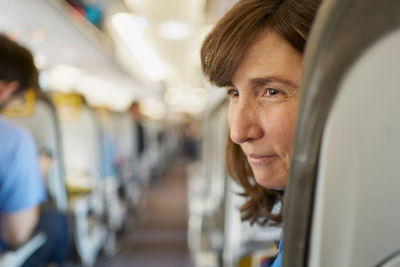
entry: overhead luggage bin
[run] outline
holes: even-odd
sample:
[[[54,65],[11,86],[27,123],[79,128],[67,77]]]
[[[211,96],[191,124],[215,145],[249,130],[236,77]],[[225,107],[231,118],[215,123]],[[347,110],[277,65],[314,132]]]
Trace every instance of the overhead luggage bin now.
[[[394,266],[400,262],[400,193],[400,166],[399,162],[400,140],[400,85],[400,2],[393,0],[376,1],[368,0],[327,0],[322,3],[306,48],[299,115],[288,185],[285,192],[283,266]]]

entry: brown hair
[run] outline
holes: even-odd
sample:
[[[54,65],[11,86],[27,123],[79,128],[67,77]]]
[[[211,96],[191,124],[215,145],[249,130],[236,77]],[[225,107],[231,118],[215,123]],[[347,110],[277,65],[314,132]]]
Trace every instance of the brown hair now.
[[[0,34],[0,80],[9,81],[19,81],[19,86],[15,93],[16,94],[25,90],[29,88],[37,89],[39,88],[38,77],[38,71],[34,63],[33,57],[30,51],[16,42],[10,39],[4,34]]]
[[[231,77],[246,50],[260,33],[267,28],[274,30],[285,41],[300,53],[303,53],[305,44],[313,19],[321,0],[241,0],[220,20],[206,38],[201,49],[201,60],[203,72],[207,75],[210,81],[219,87],[231,85]],[[226,164],[229,175],[239,182],[244,189],[243,195],[249,198],[241,208],[242,219],[263,224],[270,219],[276,222],[281,222],[281,213],[273,214],[271,210],[276,202],[282,199],[282,192],[264,188],[256,183],[250,167],[239,145],[235,144],[228,137],[226,152]]]

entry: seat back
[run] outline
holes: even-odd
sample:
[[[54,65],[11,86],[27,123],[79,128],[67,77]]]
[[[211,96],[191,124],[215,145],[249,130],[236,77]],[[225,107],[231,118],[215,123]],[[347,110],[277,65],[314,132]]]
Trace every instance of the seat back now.
[[[100,146],[101,162],[100,166],[101,170],[101,176],[103,179],[107,178],[116,179],[116,168],[117,152],[116,141],[115,124],[113,116],[111,111],[104,107],[99,107],[94,109],[97,126],[99,130],[101,144]]]
[[[202,137],[201,144],[201,154],[199,162],[192,164],[189,169],[188,190],[188,206],[189,210],[188,231],[188,240],[191,251],[194,258],[195,266],[213,266],[217,264],[218,260],[222,254],[224,229],[224,200],[225,182],[226,176],[224,166],[224,151],[227,132],[226,116],[227,104],[224,100],[226,94],[222,94],[216,90],[215,103],[210,103],[204,116]]]
[[[79,116],[75,117],[75,119],[67,121],[62,121],[61,126],[61,132],[63,136],[63,150],[65,162],[66,180],[69,185],[87,188],[91,188],[97,184],[101,176],[100,172],[101,158],[101,150],[100,146],[101,142],[100,137],[100,131],[93,110],[86,105],[82,105]]]
[[[13,116],[8,119],[28,129],[33,136],[37,147],[39,151],[44,150],[50,153],[53,161],[46,182],[46,186],[49,192],[55,201],[58,209],[65,212],[67,208],[67,200],[65,186],[64,173],[63,158],[61,144],[61,138],[58,117],[57,119],[55,108],[51,101],[44,95],[36,95],[34,104],[34,108],[31,113],[19,116]]]
[[[158,136],[162,126],[161,122],[148,119],[143,124],[145,131],[145,144],[146,142],[144,154],[145,160],[148,164],[148,172],[149,178],[154,178],[158,177],[162,170],[162,155],[163,155]]]
[[[136,133],[134,126],[134,122],[128,113],[120,113],[114,112],[113,114],[115,139],[117,148],[118,154],[122,161],[122,164],[132,164],[132,161],[138,156],[135,155],[136,149],[136,143],[134,142]]]
[[[203,132],[204,137],[201,150],[202,171],[206,180],[207,190],[206,188],[205,195],[206,205],[205,213],[209,215],[217,213],[223,204],[224,197],[226,176],[225,165],[225,146],[228,133],[227,116],[227,111],[228,103],[223,99],[215,106],[210,108],[209,112],[205,117]]]
[[[142,192],[138,178],[140,165],[139,164],[139,156],[137,152],[137,144],[136,140],[137,136],[136,126],[134,121],[128,113],[118,113],[114,112],[113,114],[115,138],[118,161],[118,174],[123,184],[124,198],[129,201],[128,203],[131,208],[136,208],[139,203]]]
[[[244,204],[245,198],[239,194],[243,192],[243,188],[232,179],[227,176],[225,192],[224,228],[223,265],[225,267],[236,266],[260,266],[263,260],[267,261],[276,255],[276,245],[281,237],[282,229],[280,227],[269,224],[264,225],[252,224],[248,221],[242,221],[239,208]],[[276,211],[280,210],[280,203],[278,203],[276,207]]]
[[[322,4],[309,40],[305,56],[305,64],[301,92],[301,101],[289,180],[285,194],[285,221],[283,266],[387,266],[392,262],[399,262],[400,246],[400,216],[398,205],[400,198],[398,191],[400,186],[398,157],[400,128],[399,83],[400,57],[400,2],[392,0],[377,1],[365,0],[326,0]]]

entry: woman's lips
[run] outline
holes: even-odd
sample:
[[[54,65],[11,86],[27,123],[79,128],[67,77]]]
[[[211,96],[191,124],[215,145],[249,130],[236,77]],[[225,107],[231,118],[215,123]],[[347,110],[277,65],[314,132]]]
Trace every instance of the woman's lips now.
[[[247,157],[249,163],[253,165],[259,165],[267,163],[274,160],[278,156],[274,155],[264,155],[252,154],[248,154]]]

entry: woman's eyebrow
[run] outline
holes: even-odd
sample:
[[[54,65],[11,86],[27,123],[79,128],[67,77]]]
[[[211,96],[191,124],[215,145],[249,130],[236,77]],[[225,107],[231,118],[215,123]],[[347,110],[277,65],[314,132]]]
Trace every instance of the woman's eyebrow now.
[[[228,88],[234,87],[233,83],[230,81],[227,82],[221,87]]]
[[[282,83],[295,88],[296,88],[300,87],[292,81],[279,76],[267,76],[269,77],[254,78],[249,80],[251,87],[256,88],[264,86],[272,82],[277,82]]]
[[[270,83],[275,82],[285,84],[295,89],[299,89],[299,85],[294,82],[291,80],[284,78],[280,76],[265,76],[267,77],[262,77],[249,79],[249,81],[248,82],[251,88],[257,88],[265,86]],[[225,83],[223,87],[226,88],[236,88],[232,81],[229,81]]]

